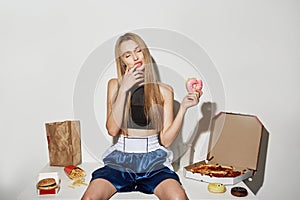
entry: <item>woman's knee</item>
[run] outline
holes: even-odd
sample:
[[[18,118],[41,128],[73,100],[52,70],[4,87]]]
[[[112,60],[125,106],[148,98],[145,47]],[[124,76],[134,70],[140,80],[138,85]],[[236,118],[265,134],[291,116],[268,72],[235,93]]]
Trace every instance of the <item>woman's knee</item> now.
[[[85,195],[80,199],[83,200],[94,200],[94,198],[87,195]]]
[[[91,192],[87,192],[89,193],[85,193],[82,197],[81,200],[107,200],[114,194],[108,194],[104,192],[99,192],[101,193],[97,192],[93,193]]]
[[[181,190],[177,190],[177,192],[173,193],[172,197],[171,198],[171,199],[178,200],[187,200],[188,199],[186,194],[184,190],[182,188]]]
[[[154,194],[160,198],[158,199],[168,200],[166,199],[175,200],[184,200],[188,199],[184,189],[183,188],[176,180],[172,179],[168,179],[164,181],[157,186],[154,191]]]
[[[156,195],[160,198],[158,199],[167,200],[186,200],[188,199],[186,194],[184,190],[179,190],[175,191],[171,191],[173,192],[167,191],[165,191],[159,195]]]
[[[97,197],[95,194],[91,193],[85,193],[81,199],[82,200],[102,200],[106,199],[102,196],[98,194]]]
[[[91,182],[88,187],[81,199],[82,200],[106,200],[110,198],[116,191],[115,187],[109,182],[107,180],[101,179],[96,179]]]

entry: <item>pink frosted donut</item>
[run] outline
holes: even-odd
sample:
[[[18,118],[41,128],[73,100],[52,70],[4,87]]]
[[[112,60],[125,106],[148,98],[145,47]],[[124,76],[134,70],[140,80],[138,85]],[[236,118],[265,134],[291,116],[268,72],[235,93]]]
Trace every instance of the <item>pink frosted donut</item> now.
[[[203,86],[202,80],[194,78],[188,78],[186,82],[186,87],[188,92],[200,92]]]

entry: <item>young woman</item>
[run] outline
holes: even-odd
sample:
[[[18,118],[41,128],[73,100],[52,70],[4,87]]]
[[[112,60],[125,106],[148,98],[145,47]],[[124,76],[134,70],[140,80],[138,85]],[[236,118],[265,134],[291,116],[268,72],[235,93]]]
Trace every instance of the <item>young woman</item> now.
[[[184,116],[188,108],[197,104],[202,93],[190,93],[185,96],[180,105],[179,110],[174,120],[173,111],[173,104],[174,98],[173,89],[169,86],[162,83],[158,83],[155,72],[153,60],[145,43],[139,36],[133,33],[126,33],[117,40],[115,47],[115,53],[118,77],[108,81],[107,105],[107,116],[106,127],[109,135],[118,137],[118,142],[107,150],[103,155],[104,167],[100,168],[93,172],[91,181],[82,199],[108,199],[117,192],[121,192],[138,191],[149,194],[154,194],[160,199],[187,199],[186,193],[182,187],[178,177],[171,166],[172,158],[172,152],[166,149],[170,146],[175,139],[182,125]]]

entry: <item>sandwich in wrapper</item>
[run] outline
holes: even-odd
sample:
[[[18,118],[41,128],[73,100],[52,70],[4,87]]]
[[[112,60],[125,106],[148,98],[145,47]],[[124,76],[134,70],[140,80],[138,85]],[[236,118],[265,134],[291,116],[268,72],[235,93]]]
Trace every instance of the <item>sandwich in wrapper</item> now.
[[[60,188],[60,180],[57,172],[47,172],[45,173],[39,173],[36,186],[37,191],[38,195],[44,195],[53,194],[57,194]]]
[[[50,190],[58,188],[58,184],[56,182],[54,178],[47,178],[40,180],[37,184],[37,189],[42,190]]]

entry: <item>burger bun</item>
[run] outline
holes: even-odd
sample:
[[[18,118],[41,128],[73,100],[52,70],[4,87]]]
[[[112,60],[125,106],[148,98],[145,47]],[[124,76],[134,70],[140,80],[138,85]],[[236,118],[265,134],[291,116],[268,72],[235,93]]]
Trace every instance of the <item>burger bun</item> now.
[[[44,190],[50,190],[58,188],[58,184],[57,184],[55,179],[53,178],[43,178],[45,179],[41,179],[37,184],[37,189]]]

